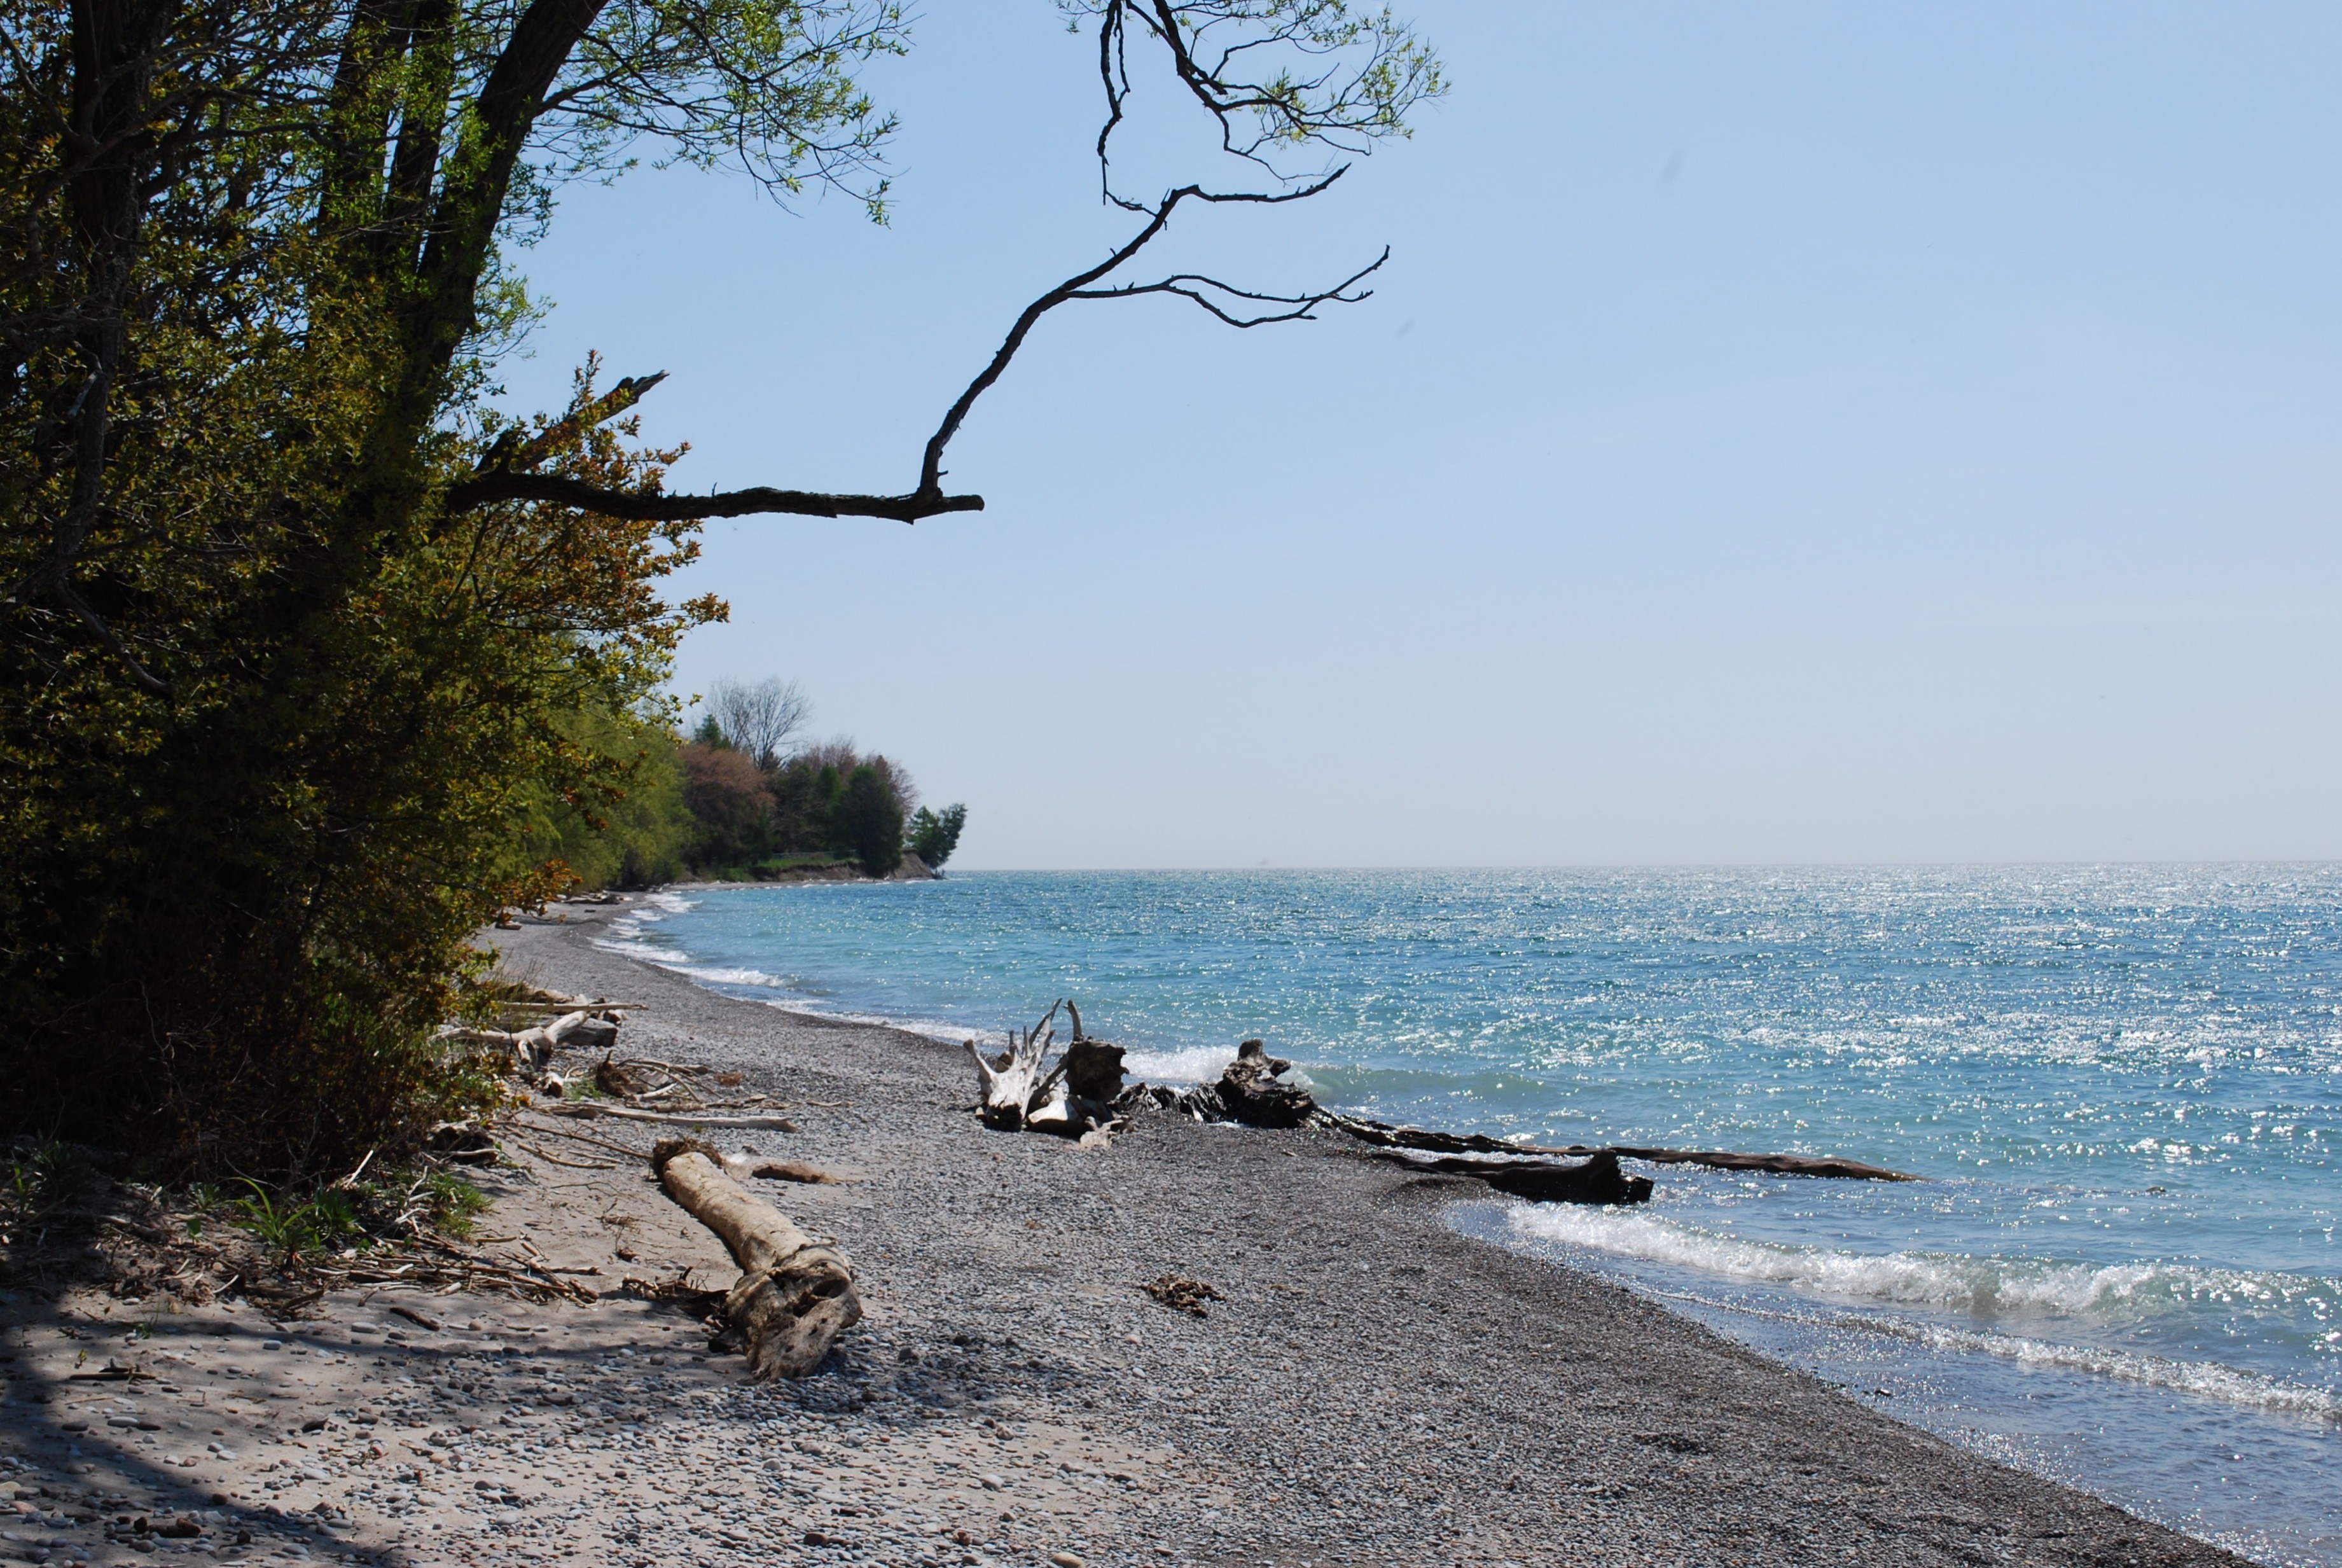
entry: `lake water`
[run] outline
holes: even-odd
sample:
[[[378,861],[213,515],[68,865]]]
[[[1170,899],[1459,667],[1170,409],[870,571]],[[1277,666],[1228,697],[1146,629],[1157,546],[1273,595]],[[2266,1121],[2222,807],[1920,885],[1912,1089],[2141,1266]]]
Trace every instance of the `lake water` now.
[[[1656,1168],[1656,1200],[1633,1211],[1466,1203],[1453,1223],[1496,1243],[1603,1272],[1909,1420],[2270,1563],[2342,1565],[2342,867],[2259,866],[1735,871],[962,874],[936,883],[719,889],[655,895],[614,927],[613,944],[727,992],[789,1007],[897,1022],[956,1039],[1031,1020],[1059,995],[1076,998],[1092,1032],[1131,1046],[1130,1072],[1156,1082],[1210,1079],[1249,1035],[1303,1064],[1325,1104],[1385,1119],[1540,1143],[1614,1143],[1850,1155],[1927,1177],[1895,1185]]]

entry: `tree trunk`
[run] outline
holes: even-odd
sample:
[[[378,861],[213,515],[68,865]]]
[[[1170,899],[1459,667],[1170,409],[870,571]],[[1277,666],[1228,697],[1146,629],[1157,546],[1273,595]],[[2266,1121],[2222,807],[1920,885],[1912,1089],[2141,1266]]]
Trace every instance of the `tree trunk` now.
[[[783,1214],[739,1185],[724,1169],[721,1155],[694,1140],[660,1140],[650,1159],[668,1194],[722,1239],[744,1273],[725,1298],[724,1316],[746,1344],[752,1381],[806,1376],[817,1368],[838,1336],[860,1319],[861,1309],[846,1261],[832,1246],[811,1240]]]

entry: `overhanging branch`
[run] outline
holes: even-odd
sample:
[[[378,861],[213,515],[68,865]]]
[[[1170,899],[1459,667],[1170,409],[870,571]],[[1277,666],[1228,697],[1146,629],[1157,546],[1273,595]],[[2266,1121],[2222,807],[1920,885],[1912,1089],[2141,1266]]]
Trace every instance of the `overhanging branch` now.
[[[979,397],[997,382],[1043,315],[1069,301],[1169,295],[1187,299],[1232,326],[1247,327],[1311,318],[1316,305],[1365,300],[1356,285],[1387,262],[1389,251],[1330,288],[1284,295],[1243,290],[1202,275],[1179,274],[1150,283],[1095,287],[1158,238],[1182,204],[1274,205],[1308,199],[1331,187],[1346,170],[1338,168],[1303,187],[1276,193],[1214,192],[1191,185],[1171,191],[1153,206],[1133,205],[1148,219],[1134,236],[1096,265],[1076,274],[1031,302],[1018,316],[994,355],[949,408],[924,450],[918,486],[910,494],[887,496],[816,493],[760,487],[695,496],[607,490],[575,479],[520,472],[576,433],[630,406],[663,376],[629,379],[598,402],[576,412],[532,443],[499,444],[473,475],[450,488],[446,504],[458,512],[509,500],[550,503],[631,521],[673,522],[762,514],[876,517],[908,523],[944,514],[984,510],[982,496],[944,494],[944,454]],[[1225,301],[1274,307],[1255,311]]]
[[[937,514],[984,510],[981,495],[945,495],[938,491],[891,496],[814,493],[760,486],[706,494],[650,494],[608,490],[566,477],[494,470],[458,483],[448,492],[448,505],[458,512],[505,501],[534,501],[570,506],[598,514],[631,521],[670,522],[770,514],[826,517],[865,516],[909,523]]]

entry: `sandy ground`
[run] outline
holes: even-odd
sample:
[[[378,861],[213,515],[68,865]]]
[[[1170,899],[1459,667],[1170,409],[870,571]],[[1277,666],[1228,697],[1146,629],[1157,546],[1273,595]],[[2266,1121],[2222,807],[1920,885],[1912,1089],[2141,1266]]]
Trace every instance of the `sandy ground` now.
[[[812,1379],[752,1387],[686,1311],[626,1288],[627,1276],[726,1285],[734,1273],[719,1244],[662,1194],[642,1160],[652,1128],[524,1118],[508,1130],[482,1239],[594,1288],[591,1306],[387,1289],[332,1295],[313,1318],[275,1323],[247,1304],[172,1312],[91,1293],[0,1303],[0,1494],[14,1510],[0,1551],[26,1561],[127,1562],[175,1555],[412,1563],[1190,1563],[1338,1564],[2217,1563],[2235,1558],[1916,1431],[1606,1283],[1459,1237],[1440,1214],[1477,1183],[1410,1176],[1332,1135],[1228,1130],[1151,1115],[1101,1150],[981,1128],[963,1054],[898,1031],[826,1024],[716,996],[591,945],[596,916],[584,914],[498,936],[513,971],[564,991],[635,1002],[618,1052],[732,1070],[788,1108],[798,1131],[720,1134],[721,1143],[819,1165],[838,1185],[758,1184],[809,1231],[836,1236],[854,1260],[867,1316]],[[1203,1279],[1224,1296],[1198,1319],[1157,1304],[1137,1287],[1166,1271]],[[89,1379],[110,1362],[157,1374],[127,1383]]]

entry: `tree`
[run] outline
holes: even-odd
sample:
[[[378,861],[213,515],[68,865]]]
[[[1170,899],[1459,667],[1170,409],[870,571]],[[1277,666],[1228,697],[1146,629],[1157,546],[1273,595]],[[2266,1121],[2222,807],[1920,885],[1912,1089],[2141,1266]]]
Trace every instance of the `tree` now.
[[[1299,319],[1359,292],[1370,265],[1336,286],[1271,294],[1190,275],[1132,278],[1126,270],[1182,210],[1303,201],[1333,186],[1345,165],[1277,161],[1369,145],[1439,85],[1435,63],[1403,25],[1321,0],[1068,0],[1075,24],[1096,28],[1106,113],[1096,147],[1103,198],[1133,217],[1127,242],[1032,302],[928,438],[908,491],[854,495],[762,487],[704,496],[666,491],[668,453],[636,449],[629,411],[662,377],[602,379],[589,362],[566,408],[515,422],[484,403],[496,358],[533,318],[513,255],[548,223],[564,183],[616,173],[646,141],[659,158],[736,166],[782,196],[826,184],[885,210],[878,155],[891,125],[854,83],[860,64],[906,46],[904,12],[885,0],[0,0],[0,220],[18,242],[0,255],[0,1001],[13,1024],[0,1049],[15,1124],[145,1147],[174,1164],[315,1170],[394,1138],[439,1091],[432,1036],[485,915],[560,884],[565,866],[515,864],[520,825],[553,807],[605,821],[651,765],[626,724],[658,711],[676,639],[725,607],[661,599],[661,579],[696,556],[697,520],[759,513],[914,520],[984,505],[943,489],[946,448],[1044,315],[1076,300],[1177,296],[1239,327]],[[1145,201],[1116,189],[1108,154],[1148,50],[1255,183],[1238,189],[1192,182]]]
[[[834,810],[834,834],[836,842],[871,877],[885,876],[894,872],[902,861],[905,821],[901,804],[886,774],[869,763],[856,767],[842,784]]]
[[[751,684],[726,678],[714,683],[708,696],[708,717],[732,746],[746,754],[760,768],[770,772],[783,760],[787,744],[811,718],[812,702],[796,683],[772,677]]]
[[[689,854],[694,865],[728,869],[751,865],[771,854],[774,803],[763,774],[740,750],[691,744],[684,748],[684,801],[696,825]]]
[[[908,849],[932,870],[940,870],[955,851],[966,820],[966,806],[956,803],[937,813],[922,806],[909,820]]]

